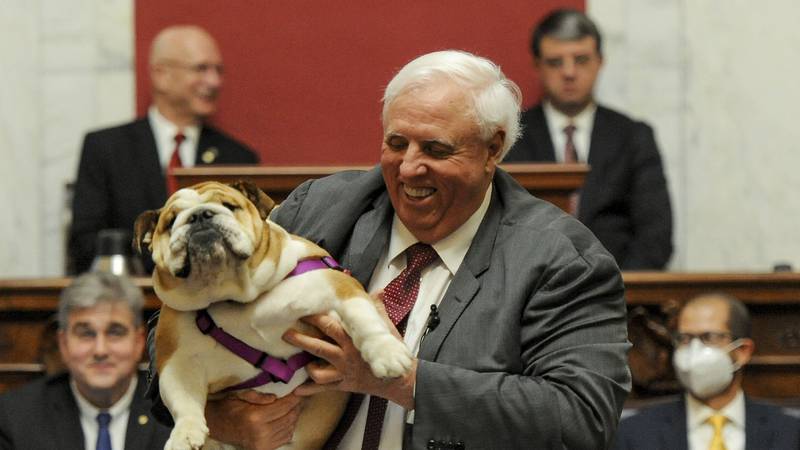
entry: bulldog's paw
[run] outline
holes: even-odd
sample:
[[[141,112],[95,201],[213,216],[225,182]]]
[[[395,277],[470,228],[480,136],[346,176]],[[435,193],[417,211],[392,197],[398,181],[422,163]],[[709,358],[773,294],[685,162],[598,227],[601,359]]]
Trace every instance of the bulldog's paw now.
[[[166,450],[196,450],[201,448],[205,441],[209,431],[203,418],[191,418],[182,418],[177,420],[168,440],[164,448]]]
[[[362,357],[369,364],[372,371],[375,376],[381,378],[394,378],[405,374],[412,368],[412,356],[405,344],[390,334],[374,336],[363,343],[361,350]]]

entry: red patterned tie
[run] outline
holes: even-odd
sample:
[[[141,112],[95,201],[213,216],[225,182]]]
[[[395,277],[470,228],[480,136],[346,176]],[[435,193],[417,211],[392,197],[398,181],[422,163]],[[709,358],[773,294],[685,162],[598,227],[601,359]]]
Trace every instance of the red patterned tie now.
[[[407,324],[407,317],[413,307],[419,291],[422,270],[438,258],[436,251],[429,244],[417,243],[406,249],[407,265],[405,269],[384,288],[384,306],[392,322],[396,325],[399,332],[403,335]],[[387,404],[387,400],[379,397],[371,396],[369,405],[365,430],[362,445],[362,450],[373,450],[378,449]],[[346,433],[356,416],[363,400],[363,394],[352,394],[346,410],[337,428],[326,444],[324,449],[335,449]]]
[[[166,179],[167,183],[167,195],[170,196],[177,190],[177,181],[173,172],[175,168],[182,167],[182,164],[179,151],[181,143],[185,140],[185,136],[180,131],[174,136],[175,145],[167,169]]]
[[[573,137],[576,127],[572,124],[570,124],[563,129],[566,136],[566,142],[564,150],[564,162],[573,164],[579,162]],[[569,213],[577,217],[577,215],[579,204],[579,192],[574,192],[569,199]]]

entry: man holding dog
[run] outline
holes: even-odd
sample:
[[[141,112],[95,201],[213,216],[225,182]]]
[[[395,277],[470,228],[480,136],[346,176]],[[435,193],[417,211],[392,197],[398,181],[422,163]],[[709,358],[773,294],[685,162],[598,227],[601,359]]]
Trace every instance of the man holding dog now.
[[[137,216],[143,211],[160,207],[175,188],[175,180],[171,173],[173,168],[212,164],[258,164],[258,157],[250,148],[207,124],[206,120],[216,111],[223,82],[223,66],[221,54],[213,37],[205,30],[196,26],[181,25],[164,28],[152,41],[149,64],[152,104],[145,117],[126,124],[88,133],[84,140],[75,187],[69,243],[69,251],[75,274],[88,270],[96,253],[96,237],[102,229],[122,229],[130,232]],[[149,258],[143,258],[144,266],[149,270],[152,265]]]
[[[350,171],[302,184],[270,217],[280,225],[324,247],[371,292],[386,290],[383,297],[393,319],[398,319],[395,307],[388,302],[398,291],[392,280],[417,262],[409,247],[435,253],[419,271],[418,293],[409,313],[397,323],[407,345],[417,355],[410,375],[388,380],[374,378],[338,322],[327,315],[305,318],[329,337],[326,341],[290,331],[283,339],[325,360],[306,367],[314,382],[299,387],[294,394],[301,397],[323,390],[343,390],[367,395],[354,395],[328,448],[550,448],[595,449],[609,446],[631,383],[625,355],[628,349],[622,278],[613,258],[583,225],[551,204],[535,198],[497,166],[519,135],[520,90],[490,61],[461,51],[443,51],[420,56],[401,69],[386,88],[383,105],[384,138],[379,166],[367,172]],[[295,395],[276,400],[264,396],[264,405],[254,405],[260,398],[251,392],[241,398],[209,403],[207,411],[211,433],[219,439],[270,449],[282,444],[296,412]],[[253,435],[272,429],[271,441],[254,442]],[[389,400],[384,413],[377,405],[376,397]]]
[[[143,450],[163,447],[169,435],[169,429],[153,419],[149,411],[151,404],[144,398],[145,380],[136,374],[145,344],[142,310],[144,299],[140,289],[126,278],[102,272],[89,272],[77,278],[61,294],[58,313],[58,341],[60,354],[69,372],[44,378],[0,396],[0,449],[114,449]]]

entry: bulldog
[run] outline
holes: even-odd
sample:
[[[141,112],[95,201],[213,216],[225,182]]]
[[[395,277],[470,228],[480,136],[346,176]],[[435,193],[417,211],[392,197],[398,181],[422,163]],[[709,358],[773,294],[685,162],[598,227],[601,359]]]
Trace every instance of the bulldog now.
[[[206,182],[174,192],[162,209],[143,212],[135,223],[134,248],[151,251],[155,267],[152,277],[155,292],[163,303],[155,335],[155,355],[161,398],[176,422],[164,449],[229,448],[209,438],[204,413],[207,396],[232,390],[250,388],[280,396],[286,395],[309,378],[303,366],[311,357],[280,338],[291,327],[311,334],[315,330],[298,319],[311,314],[328,313],[338,317],[375,376],[385,378],[401,376],[411,370],[412,358],[404,343],[396,338],[361,285],[338,266],[326,251],[309,241],[289,233],[267,218],[275,203],[254,185],[242,182],[226,185],[215,182]],[[347,393],[328,392],[310,397],[304,406],[289,448],[320,448],[334,429],[345,407]]]

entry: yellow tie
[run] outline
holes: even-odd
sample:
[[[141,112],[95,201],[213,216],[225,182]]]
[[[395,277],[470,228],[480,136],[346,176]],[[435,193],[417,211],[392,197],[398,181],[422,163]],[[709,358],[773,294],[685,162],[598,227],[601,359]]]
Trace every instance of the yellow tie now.
[[[708,450],[726,450],[722,433],[724,425],[727,423],[728,419],[723,415],[719,414],[715,414],[707,420],[714,428],[714,433]]]

